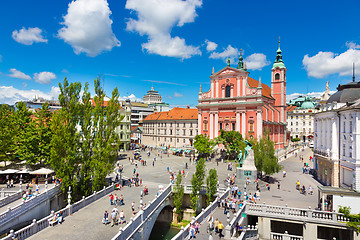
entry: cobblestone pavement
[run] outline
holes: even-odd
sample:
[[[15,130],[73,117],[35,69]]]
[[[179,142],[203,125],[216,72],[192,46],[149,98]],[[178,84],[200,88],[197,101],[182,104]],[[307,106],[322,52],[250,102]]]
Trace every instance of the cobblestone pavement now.
[[[271,190],[269,191],[265,190],[265,183],[261,181],[261,201],[270,204],[282,206],[286,204],[291,207],[306,208],[310,206],[314,209],[317,205],[317,187],[318,183],[309,174],[302,174],[302,163],[298,157],[291,156],[281,163],[287,172],[287,177],[283,178],[281,173],[275,174],[274,178],[282,183],[280,189],[277,189],[277,183],[270,184]],[[109,197],[105,196],[69,217],[65,218],[65,222],[61,225],[50,227],[32,236],[30,239],[111,239],[118,232],[119,226],[112,227],[101,224],[102,217],[105,210],[111,211],[112,207],[109,202]],[[144,151],[140,153],[147,162],[147,166],[142,166],[139,161],[137,168],[129,162],[128,158],[121,160],[120,164],[124,165],[124,169],[123,176],[131,177],[135,168],[143,180],[143,185],[146,185],[150,190],[150,194],[144,198],[144,203],[147,203],[154,198],[156,192],[159,184],[166,186],[169,182],[169,175],[167,168],[174,172],[185,170],[184,184],[190,184],[191,177],[195,170],[195,164],[186,157],[159,155],[153,150],[149,158]],[[139,205],[140,193],[141,189],[133,187],[124,187],[123,190],[117,192],[118,196],[123,193],[126,205],[118,208],[121,212],[123,208],[127,220],[131,218],[130,207],[130,203],[134,200],[137,208]],[[235,163],[232,171],[227,170],[227,163],[218,163],[212,161],[206,163],[206,171],[212,168],[216,169],[218,173],[220,186],[224,186],[224,179],[229,176],[235,173]],[[295,183],[298,180],[307,187],[311,184],[314,190],[314,195],[301,195],[295,188]],[[224,225],[226,225],[226,217],[223,213],[223,209],[218,209],[213,213],[215,218],[217,217],[222,220]],[[208,239],[206,232],[207,223],[202,223],[200,230],[201,234],[198,235],[198,239]],[[304,159],[308,159],[312,152],[309,148],[299,154],[304,155]],[[185,169],[185,162],[188,163],[189,169]],[[128,156],[133,157],[132,152],[128,152]],[[156,160],[152,166],[155,155]],[[232,212],[230,219],[234,218]],[[219,236],[214,236],[215,240]]]

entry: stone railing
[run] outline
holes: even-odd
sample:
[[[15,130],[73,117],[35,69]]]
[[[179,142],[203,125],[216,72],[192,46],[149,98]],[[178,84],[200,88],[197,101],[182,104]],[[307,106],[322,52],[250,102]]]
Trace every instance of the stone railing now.
[[[13,207],[12,208],[8,207],[8,210],[0,214],[0,226],[1,226],[12,220],[12,219],[21,215],[23,215],[24,212],[28,211],[39,204],[40,203],[46,200],[51,196],[60,192],[60,186],[54,186],[51,188],[46,190],[38,195],[36,194],[30,199],[25,201]]]
[[[329,157],[329,153],[327,151],[323,151],[318,149],[314,149],[314,154],[317,154],[325,157]]]
[[[290,235],[286,230],[284,234],[279,233],[275,233],[271,232],[270,235],[270,239],[273,240],[302,240],[304,239],[303,236]]]
[[[188,193],[187,194],[192,192],[192,185],[185,185],[184,188],[184,193]],[[202,186],[200,190],[200,194],[202,195],[206,194],[206,186]]]
[[[2,196],[3,196],[0,200],[0,208],[19,199],[22,197],[23,192],[20,188],[18,191],[5,192],[2,190],[0,194]]]
[[[244,204],[239,211],[237,211],[235,216],[234,217],[230,222],[225,228],[224,231],[225,237],[229,238],[235,234],[234,229],[236,225],[236,223],[242,224],[245,218],[247,218],[243,216],[243,215],[245,208],[246,202],[244,202]]]
[[[292,208],[285,206],[286,207],[280,206],[275,206],[263,204],[255,204],[247,203],[245,209],[245,213],[252,215],[279,218],[285,218],[291,220],[296,220],[313,222],[317,223],[321,222],[322,223],[330,224],[344,225],[344,222],[350,221],[343,214],[334,212],[330,212],[313,210],[311,208],[307,209]]]
[[[169,196],[172,192],[172,184],[169,184],[166,188],[149,203],[143,210],[139,211],[135,217],[130,219],[129,223],[122,229],[121,227],[120,230],[112,239],[113,240],[123,240],[131,238],[143,225],[152,215],[157,209]]]
[[[240,235],[237,239],[240,240],[257,240],[259,239],[258,234],[258,227],[257,225],[253,226],[249,225],[244,229],[243,229]],[[273,240],[273,238],[270,239]]]
[[[188,236],[190,224],[194,224],[197,220],[200,223],[212,212],[217,208],[217,201],[215,200],[205,209],[203,209],[201,213],[190,222],[192,223],[188,224],[185,228],[182,228],[180,232],[171,239],[173,240],[180,240],[184,239]],[[221,196],[220,194],[220,200],[224,199],[229,195],[230,189],[229,187]]]
[[[114,190],[114,184],[104,187],[100,192],[95,192],[91,195],[85,198],[84,195],[81,200],[65,207],[55,213],[52,211],[50,215],[45,217],[40,220],[33,219],[33,223],[15,232],[11,230],[9,235],[1,239],[2,240],[14,239],[15,238],[19,240],[25,239],[46,228],[49,226],[49,222],[58,212],[62,211],[62,216],[64,218],[76,212],[82,208],[105,196]]]
[[[5,191],[5,190],[3,187],[0,191],[0,199],[4,198],[10,195],[12,195],[20,191],[21,190],[17,190],[15,191],[16,190]]]

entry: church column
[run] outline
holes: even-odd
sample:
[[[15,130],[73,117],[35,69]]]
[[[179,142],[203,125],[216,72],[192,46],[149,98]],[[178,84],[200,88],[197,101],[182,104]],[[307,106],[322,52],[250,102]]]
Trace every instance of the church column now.
[[[210,139],[213,139],[214,137],[213,133],[214,129],[213,118],[213,112],[210,112],[210,122],[209,127],[210,135]]]
[[[242,112],[241,113],[241,120],[242,118],[241,123],[241,129],[242,127],[241,133],[244,138],[246,136],[245,132],[246,134],[246,123],[245,125],[246,119],[246,112],[244,111]]]
[[[214,80],[211,80],[211,98],[214,98]]]
[[[262,112],[261,108],[258,108],[256,113],[257,119],[257,138],[259,139],[262,135],[262,131],[263,125],[262,120],[263,122],[262,117]]]
[[[218,131],[219,133],[218,126],[219,128],[218,123],[218,112],[216,112],[215,115],[215,130],[214,137],[218,137]]]
[[[216,83],[215,88],[216,86],[216,91],[215,89],[216,93],[216,98],[220,97],[219,96],[219,81],[217,78],[215,81]]]
[[[240,113],[238,110],[236,113],[236,131],[240,132]]]
[[[199,110],[198,115],[198,134],[202,134],[202,123],[201,125],[202,121],[201,117],[201,113]]]
[[[237,92],[237,97],[241,96],[240,95],[240,86],[241,88],[240,83],[240,77],[237,77],[237,86],[236,84]]]

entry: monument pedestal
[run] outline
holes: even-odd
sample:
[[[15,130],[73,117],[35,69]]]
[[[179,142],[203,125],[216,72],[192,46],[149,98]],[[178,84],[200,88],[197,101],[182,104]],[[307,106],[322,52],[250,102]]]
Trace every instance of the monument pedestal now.
[[[254,183],[257,178],[257,170],[254,161],[254,154],[252,149],[249,149],[247,157],[243,160],[243,164],[242,167],[238,167],[236,170],[236,182],[241,189],[243,189],[245,184],[246,184],[247,180],[249,180],[249,184],[247,185],[246,190],[247,192],[252,191],[252,192],[256,191],[256,184]]]

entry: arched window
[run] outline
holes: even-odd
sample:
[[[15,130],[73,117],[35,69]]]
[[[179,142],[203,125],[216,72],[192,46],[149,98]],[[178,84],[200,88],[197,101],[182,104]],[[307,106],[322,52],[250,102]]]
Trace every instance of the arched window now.
[[[275,80],[280,80],[280,75],[281,74],[277,73],[275,75]]]
[[[230,97],[230,89],[231,89],[230,85],[227,85],[225,88],[225,97]]]

